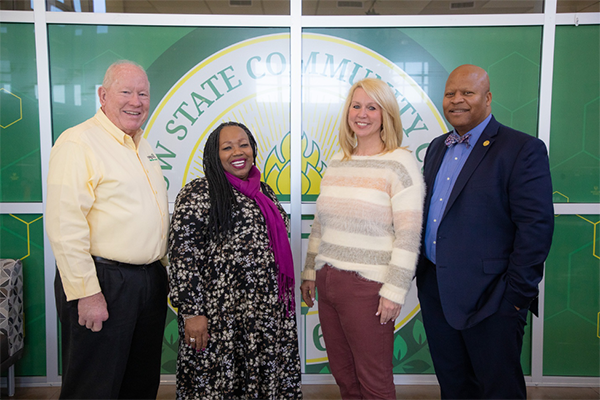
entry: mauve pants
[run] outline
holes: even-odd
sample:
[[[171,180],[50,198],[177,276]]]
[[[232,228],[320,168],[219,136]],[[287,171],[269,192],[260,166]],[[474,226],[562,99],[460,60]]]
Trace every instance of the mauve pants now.
[[[318,294],[318,305],[320,322],[332,373],[339,387],[343,399],[396,399],[393,379],[393,353],[394,323],[380,324],[380,318],[376,314],[379,303],[381,283],[367,280],[352,272],[340,270],[327,265],[317,271],[316,283]]]

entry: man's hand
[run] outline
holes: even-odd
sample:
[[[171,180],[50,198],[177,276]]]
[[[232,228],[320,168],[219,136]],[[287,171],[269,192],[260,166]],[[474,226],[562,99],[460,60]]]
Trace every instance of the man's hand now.
[[[107,304],[103,295],[100,291],[99,293],[86,297],[78,299],[78,306],[79,324],[95,332],[99,332],[102,328],[102,323],[107,320],[109,316],[107,308]]]
[[[380,323],[385,324],[389,321],[394,322],[399,315],[401,311],[402,306],[401,305],[381,296],[380,298],[379,304],[376,316],[380,316]]]
[[[306,280],[301,283],[300,289],[302,294],[302,298],[309,308],[313,306],[314,305],[315,297],[315,281]]]

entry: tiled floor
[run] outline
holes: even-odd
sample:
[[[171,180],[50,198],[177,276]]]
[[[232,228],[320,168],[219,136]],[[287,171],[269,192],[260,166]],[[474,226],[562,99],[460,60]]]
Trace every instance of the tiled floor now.
[[[534,400],[551,399],[561,400],[572,399],[600,399],[600,387],[579,387],[575,388],[559,387],[528,387],[528,399]],[[400,385],[396,387],[397,399],[439,399],[439,390],[437,386],[433,385]],[[35,400],[58,399],[60,387],[17,387],[15,395],[12,399],[22,399]],[[327,400],[340,399],[339,392],[336,385],[311,385],[307,384],[303,386],[304,399],[309,400]],[[175,398],[175,385],[161,385],[158,396],[158,400],[169,400]],[[5,399],[7,398],[5,389],[3,389],[0,398]]]

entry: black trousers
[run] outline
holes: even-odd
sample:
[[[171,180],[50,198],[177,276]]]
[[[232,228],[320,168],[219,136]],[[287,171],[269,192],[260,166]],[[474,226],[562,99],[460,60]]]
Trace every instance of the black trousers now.
[[[440,386],[442,399],[526,399],[526,387],[520,360],[527,309],[516,310],[514,306],[504,299],[497,312],[469,329],[457,330],[449,325],[444,315],[440,298],[435,267],[432,263],[428,270],[419,276],[419,297],[424,325],[435,370]]]
[[[158,262],[143,266],[134,266],[126,264],[112,264],[96,261],[97,273],[102,291],[107,303],[109,318],[104,323],[101,331],[95,333],[78,323],[78,300],[67,302],[60,276],[57,270],[55,282],[55,295],[58,314],[62,327],[62,380],[60,399],[156,399],[160,380],[161,354],[167,307],[168,280],[165,268]]]

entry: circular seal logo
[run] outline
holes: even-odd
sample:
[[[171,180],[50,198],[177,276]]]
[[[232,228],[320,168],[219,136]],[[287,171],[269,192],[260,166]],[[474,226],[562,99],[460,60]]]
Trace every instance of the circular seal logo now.
[[[154,147],[161,164],[168,186],[169,198],[174,200],[181,187],[196,177],[203,176],[202,163],[202,152],[207,137],[221,122],[234,120],[245,124],[255,134],[259,147],[257,161],[259,169],[265,164],[265,153],[278,145],[289,130],[289,35],[275,34],[246,40],[228,47],[210,56],[192,68],[170,89],[157,106],[146,127],[146,137]]]
[[[155,150],[168,185],[169,198],[174,201],[181,187],[195,178],[203,175],[202,161],[204,144],[208,136],[220,123],[231,120],[243,123],[254,133],[258,143],[257,166],[263,174],[263,178],[283,200],[288,200],[290,192],[290,96],[289,33],[280,33],[261,36],[238,42],[209,56],[187,71],[167,92],[157,106],[146,127],[145,135]],[[446,131],[444,120],[423,88],[395,63],[378,53],[362,45],[338,37],[306,32],[303,36],[302,93],[302,131],[294,134],[302,134],[302,160],[301,165],[303,201],[314,201],[319,193],[320,182],[329,160],[339,149],[337,138],[342,108],[351,85],[364,78],[373,77],[383,80],[392,88],[400,107],[404,135],[402,144],[412,151],[419,162],[423,162],[424,152],[431,140]],[[307,373],[326,372],[326,352],[320,333],[317,306],[309,311],[303,308]],[[413,333],[420,329],[413,320],[419,309],[415,287],[410,292],[396,325],[397,333],[410,322]],[[303,223],[303,238],[310,232],[310,224]]]
[[[145,136],[154,147],[161,164],[169,190],[169,198],[174,200],[181,187],[194,178],[202,175],[202,151],[208,134],[222,122],[232,120],[244,123],[256,136],[259,146],[257,162],[264,178],[284,200],[289,199],[290,185],[289,111],[290,99],[289,34],[273,34],[245,40],[230,46],[206,58],[185,73],[159,102],[146,127]],[[412,78],[392,62],[381,55],[361,45],[335,37],[317,34],[303,34],[303,79],[302,186],[303,200],[314,200],[318,194],[320,179],[331,156],[338,151],[337,134],[341,109],[350,86],[358,80],[368,77],[376,77],[388,83],[398,99],[404,130],[403,145],[414,151],[418,161],[422,161],[423,152],[432,138],[444,132],[445,126],[442,117],[426,94]]]

